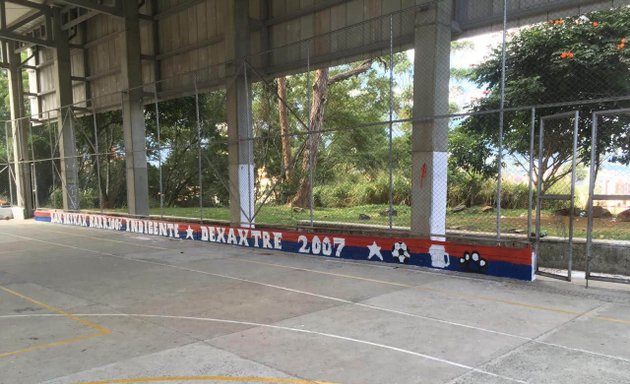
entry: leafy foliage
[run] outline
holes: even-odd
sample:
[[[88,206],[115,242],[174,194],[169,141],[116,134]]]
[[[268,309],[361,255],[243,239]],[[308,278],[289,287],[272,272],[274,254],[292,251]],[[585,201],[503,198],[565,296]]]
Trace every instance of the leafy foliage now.
[[[584,16],[553,20],[520,30],[512,35],[507,45],[506,98],[506,108],[581,101],[575,105],[555,106],[537,109],[537,117],[575,110],[580,110],[579,133],[579,157],[586,162],[590,158],[591,136],[591,115],[593,111],[627,106],[628,102],[616,101],[603,102],[598,99],[630,95],[630,52],[624,41],[630,30],[630,8],[620,8],[614,10],[594,12]],[[536,175],[543,175],[543,190],[550,188],[568,173],[566,165],[572,155],[572,122],[568,118],[548,122],[545,126],[545,146],[543,150],[543,168],[535,170]],[[474,112],[499,109],[501,70],[501,50],[497,47],[486,61],[472,71],[471,77],[479,85],[485,87],[487,95],[472,106]],[[613,118],[603,118],[597,144],[600,152],[616,153],[612,160],[625,164],[630,163],[630,144],[627,133],[630,121],[626,115]],[[530,111],[506,113],[504,143],[508,153],[517,159],[518,165],[527,166],[529,157]],[[494,151],[498,142],[498,126],[497,113],[469,117],[461,127],[462,134],[477,138],[481,152],[487,154]],[[463,157],[457,162],[480,173],[484,173],[488,164],[487,156]]]

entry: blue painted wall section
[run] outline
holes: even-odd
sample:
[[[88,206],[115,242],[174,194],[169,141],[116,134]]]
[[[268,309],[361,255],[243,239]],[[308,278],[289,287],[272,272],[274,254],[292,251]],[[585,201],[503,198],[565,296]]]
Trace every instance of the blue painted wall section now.
[[[125,232],[180,239],[255,248],[268,249],[294,253],[357,260],[367,260],[377,263],[403,264],[438,269],[481,274],[525,280],[534,280],[533,262],[534,258],[531,247],[516,248],[483,246],[457,243],[432,241],[427,239],[376,237],[335,234],[310,233],[259,228],[233,228],[229,227],[147,219],[139,219],[127,217],[40,210],[35,213],[36,221],[62,225],[66,225],[119,232]]]

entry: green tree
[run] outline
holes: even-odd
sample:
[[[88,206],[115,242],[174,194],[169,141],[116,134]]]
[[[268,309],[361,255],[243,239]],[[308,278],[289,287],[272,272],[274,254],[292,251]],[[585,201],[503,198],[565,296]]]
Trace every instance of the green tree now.
[[[630,46],[626,47],[626,37],[630,31],[630,9],[625,7],[613,10],[593,12],[587,15],[554,20],[522,29],[511,35],[507,45],[506,55],[507,63],[505,93],[506,107],[513,107],[581,101],[580,105],[568,105],[537,109],[537,117],[580,109],[579,136],[579,158],[586,162],[590,158],[591,118],[592,111],[627,106],[628,102],[592,102],[598,99],[630,95]],[[551,121],[545,125],[545,140],[542,169],[534,169],[535,177],[543,174],[543,191],[547,190],[570,173],[570,168],[566,166],[572,157],[572,121],[566,119]],[[472,106],[472,112],[499,109],[502,53],[500,47],[495,49],[487,60],[472,71],[471,79],[486,89],[486,96]],[[504,132],[504,143],[507,154],[516,160],[517,165],[527,168],[529,161],[530,110],[506,113]],[[630,120],[625,116],[603,119],[597,145],[600,153],[616,153],[612,160],[626,164],[630,161],[630,146],[627,133]],[[497,114],[470,116],[461,126],[462,134],[481,139],[475,147],[486,154],[496,152],[498,140],[498,121]],[[465,151],[458,150],[452,153],[458,164],[464,164],[471,169],[483,173],[488,165],[488,156],[467,156]]]
[[[150,196],[159,201],[158,159],[161,154],[162,162],[164,203],[168,206],[187,206],[198,204],[200,190],[199,179],[199,155],[201,154],[201,168],[204,205],[227,204],[229,194],[226,182],[228,178],[227,153],[227,132],[225,128],[226,114],[225,91],[200,93],[198,98],[199,116],[199,126],[197,119],[197,100],[193,95],[159,102],[157,115],[154,105],[145,106],[145,119],[147,126],[148,161],[151,166]],[[157,134],[157,116],[160,123],[160,143]]]
[[[298,206],[308,206],[309,170],[315,168],[315,186],[334,185],[341,180],[347,181],[349,176],[361,183],[370,183],[387,165],[387,134],[388,124],[360,127],[365,124],[388,119],[389,106],[389,71],[383,60],[375,59],[316,71],[315,76],[311,75],[311,90],[307,89],[307,79],[305,74],[290,76],[277,80],[275,96],[284,98],[288,107],[284,111],[282,103],[277,103],[278,109],[270,113],[268,108],[259,108],[254,104],[255,115],[266,114],[277,121],[267,125],[276,126],[276,134],[288,131],[290,140],[277,140],[277,144],[283,141],[282,148],[272,152],[280,156],[273,164],[282,165],[283,172],[274,173],[278,180],[284,180],[283,200]],[[405,54],[401,53],[394,57],[395,72],[400,73],[409,69],[410,65]],[[408,93],[395,94],[394,106],[397,117],[403,114],[402,101]],[[311,114],[309,118],[307,95],[311,91]],[[310,135],[298,120],[306,124],[310,117]],[[286,150],[288,143],[291,147],[290,153]],[[262,105],[267,98],[261,97]]]

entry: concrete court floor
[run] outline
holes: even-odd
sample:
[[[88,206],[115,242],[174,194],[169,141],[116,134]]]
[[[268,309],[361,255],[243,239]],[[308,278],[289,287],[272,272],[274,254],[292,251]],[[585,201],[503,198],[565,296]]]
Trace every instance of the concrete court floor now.
[[[630,291],[624,286],[595,283],[587,290],[581,285],[542,279],[529,283],[411,268],[387,266],[240,248],[236,247],[28,222],[0,222],[0,383],[226,383],[314,383],[630,383]]]

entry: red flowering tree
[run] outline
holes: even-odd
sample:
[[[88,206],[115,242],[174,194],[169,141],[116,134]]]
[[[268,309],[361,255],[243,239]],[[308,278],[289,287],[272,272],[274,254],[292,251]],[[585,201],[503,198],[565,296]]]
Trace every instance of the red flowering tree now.
[[[626,47],[626,36],[630,36],[630,8],[625,7],[613,10],[594,12],[583,16],[554,20],[529,27],[510,35],[507,47],[506,95],[505,108],[547,105],[536,110],[539,116],[580,109],[580,114],[579,156],[586,163],[590,160],[591,111],[630,106],[628,101],[600,101],[604,99],[619,99],[630,95],[630,47]],[[542,169],[535,169],[535,175],[543,174],[543,190],[547,190],[569,173],[567,165],[572,156],[572,123],[568,120],[550,122],[545,128],[545,145]],[[505,152],[526,170],[529,164],[529,151],[530,109],[506,113],[504,131]],[[598,142],[600,153],[614,153],[610,160],[625,164],[630,163],[630,117],[621,115],[603,120]],[[472,70],[471,79],[487,91],[487,95],[470,107],[472,111],[494,110],[500,108],[501,50],[499,46],[486,61]],[[473,149],[487,154],[496,150],[498,139],[498,113],[467,118],[456,131],[479,144]],[[450,151],[454,161],[469,161],[463,166],[482,172],[497,168],[489,167],[488,156],[472,157]],[[471,163],[470,158],[479,160]]]

